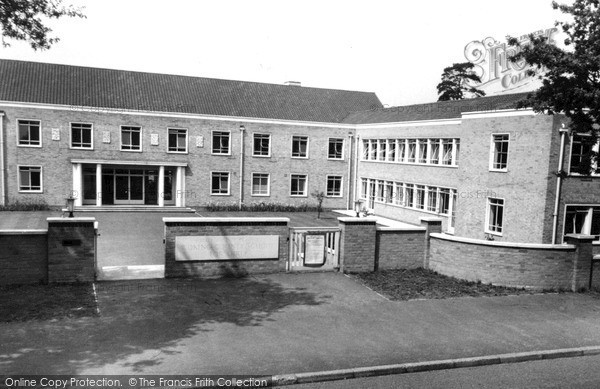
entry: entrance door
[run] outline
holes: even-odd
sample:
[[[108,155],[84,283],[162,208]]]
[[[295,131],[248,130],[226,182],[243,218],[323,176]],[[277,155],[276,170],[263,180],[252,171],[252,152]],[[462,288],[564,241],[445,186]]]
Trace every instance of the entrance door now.
[[[376,195],[376,182],[372,179],[369,183],[368,203],[368,207],[369,209],[373,209],[374,207],[374,203]]]
[[[116,172],[115,176],[114,204],[144,204],[144,178],[143,171],[138,172],[131,170],[120,170]]]

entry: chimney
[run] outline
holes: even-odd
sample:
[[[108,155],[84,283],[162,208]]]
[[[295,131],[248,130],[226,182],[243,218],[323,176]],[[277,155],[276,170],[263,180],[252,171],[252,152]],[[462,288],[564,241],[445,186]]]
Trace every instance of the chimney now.
[[[301,86],[301,82],[297,81],[287,81],[283,83],[285,84],[283,85],[293,86],[295,86],[300,87]]]

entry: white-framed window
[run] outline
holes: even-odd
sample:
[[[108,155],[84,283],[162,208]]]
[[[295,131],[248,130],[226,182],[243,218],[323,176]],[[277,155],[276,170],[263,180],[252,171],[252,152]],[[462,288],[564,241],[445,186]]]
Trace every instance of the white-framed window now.
[[[18,139],[17,144],[18,146],[27,147],[41,147],[42,143],[41,136],[41,120],[17,119],[17,135]]]
[[[363,146],[362,154],[362,158],[363,160],[367,160],[369,159],[370,151],[370,140],[366,139],[363,139],[362,142],[362,148]]]
[[[395,162],[396,160],[397,145],[397,141],[394,139],[390,139],[392,140],[388,140],[388,153],[387,160],[391,162]]]
[[[342,138],[329,138],[328,147],[328,159],[341,160],[343,159],[344,143],[344,139]]]
[[[93,149],[93,128],[92,124],[86,123],[70,123],[70,135],[71,139],[70,147],[73,149]]]
[[[595,205],[565,205],[565,216],[563,230],[563,237],[568,234],[577,234],[590,235],[595,236],[598,240],[600,237],[600,204]]]
[[[592,174],[598,174],[597,170],[598,161],[594,160],[586,160],[590,158],[590,151],[599,152],[599,144],[597,140],[593,140],[589,134],[574,134],[571,138],[571,145],[569,169],[569,174],[584,174],[591,173],[588,171],[584,171],[584,167],[590,167]]]
[[[450,210],[450,202],[451,190],[446,188],[440,188],[439,191],[439,213],[444,215],[448,215]]]
[[[419,154],[418,163],[422,164],[426,164],[428,161],[427,157],[428,155],[428,143],[427,139],[420,139],[418,140],[418,144]]]
[[[175,128],[168,128],[168,152],[175,153],[187,153],[188,147],[188,133],[187,129]]]
[[[368,195],[368,179],[366,178],[362,178],[361,181],[361,198],[366,200]]]
[[[342,197],[342,176],[327,175],[327,179],[326,196],[329,197]]]
[[[292,147],[291,154],[292,158],[308,158],[309,153],[308,155],[309,140],[307,136],[292,136]]]
[[[432,139],[430,143],[431,144],[430,157],[430,163],[432,164],[436,164],[436,165],[440,163],[440,144],[441,140],[439,139]]]
[[[270,157],[271,153],[270,142],[272,135],[268,134],[255,133],[253,136],[253,156],[264,157]]]
[[[121,151],[142,151],[142,145],[141,141],[142,135],[142,131],[141,127],[137,126],[121,126]]]
[[[379,139],[378,142],[378,156],[377,160],[380,161],[386,161],[387,157],[387,141],[384,139]]]
[[[504,212],[504,206],[505,204],[504,199],[499,198],[495,198],[487,197],[487,204],[486,221],[485,232],[492,234],[498,235],[502,235],[503,230]]]
[[[369,156],[369,160],[373,161],[377,160],[378,146],[378,142],[376,139],[372,139],[371,141],[370,139]]]
[[[377,187],[376,197],[375,201],[384,203],[383,202],[385,201],[385,182],[382,180],[377,180],[376,182],[377,184],[376,189]]]
[[[406,162],[411,163],[415,163],[416,161],[416,147],[417,143],[416,139],[409,139],[407,143],[407,157]]]
[[[212,131],[212,149],[211,153],[218,155],[230,155],[231,151],[230,144],[231,136],[229,131]]]
[[[252,196],[270,196],[270,175],[266,173],[252,173],[252,190],[251,192]]]
[[[405,206],[410,208],[414,208],[415,202],[414,184],[405,184]]]
[[[508,156],[509,148],[509,134],[492,134],[491,137],[490,165],[489,169],[492,171],[507,171]]]
[[[394,183],[391,181],[386,181],[385,186],[385,203],[392,204],[394,200],[395,193],[394,190]]]
[[[230,195],[230,172],[211,172],[211,195]]]
[[[427,211],[432,212],[437,212],[438,200],[438,188],[436,187],[428,187],[427,190],[427,208],[426,206]]]
[[[422,210],[425,209],[425,197],[426,195],[425,186],[421,185],[416,185],[416,198],[415,207]]]
[[[290,196],[300,196],[307,197],[307,174],[290,174]]]
[[[396,182],[395,185],[394,204],[401,206],[405,206],[404,195],[404,184],[402,183]]]
[[[453,144],[452,139],[442,139],[442,164],[445,165],[452,165],[453,163],[452,156]]]
[[[43,189],[42,176],[42,166],[28,166],[18,165],[18,182],[19,192],[36,193],[42,193]]]

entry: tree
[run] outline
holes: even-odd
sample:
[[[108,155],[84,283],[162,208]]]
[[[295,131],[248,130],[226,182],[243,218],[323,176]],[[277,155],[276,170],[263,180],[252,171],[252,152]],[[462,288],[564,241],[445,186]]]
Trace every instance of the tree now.
[[[468,61],[464,63],[455,63],[451,66],[445,68],[441,76],[441,81],[437,86],[438,95],[439,95],[438,101],[461,100],[467,97],[476,97],[485,96],[485,92],[474,87],[468,84],[469,81],[476,82],[481,82],[480,77],[473,71],[474,65]]]
[[[564,49],[554,45],[543,37],[529,35],[529,44],[521,45],[514,37],[508,37],[508,43],[520,49],[510,60],[515,61],[522,59],[534,67],[528,71],[529,75],[537,74],[542,81],[542,86],[518,104],[518,107],[532,107],[534,111],[550,114],[561,113],[570,119],[570,126],[573,131],[592,135],[587,137],[582,137],[583,149],[588,151],[583,158],[580,173],[589,174],[593,173],[593,162],[597,161],[598,153],[592,150],[592,146],[597,142],[600,125],[600,20],[599,0],[575,0],[572,5],[557,4],[554,0],[551,7],[571,16],[569,22],[556,21],[555,25],[561,27],[566,36]]]
[[[319,191],[315,190],[311,195],[313,197],[317,200],[317,209],[318,213],[317,218],[320,219],[320,214],[322,211],[322,204],[326,195],[325,194],[323,191]]]
[[[81,9],[71,6],[64,6],[62,0],[0,0],[0,26],[2,30],[2,45],[6,47],[11,45],[5,39],[12,39],[16,40],[27,41],[34,50],[42,50],[49,49],[51,45],[59,41],[59,38],[50,36],[52,30],[45,25],[45,19],[58,19],[65,16],[70,17],[86,18]]]

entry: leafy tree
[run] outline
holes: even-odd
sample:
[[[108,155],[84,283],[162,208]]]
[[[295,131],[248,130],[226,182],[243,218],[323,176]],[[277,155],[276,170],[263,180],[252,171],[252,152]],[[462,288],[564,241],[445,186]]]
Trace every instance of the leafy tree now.
[[[12,39],[16,40],[27,41],[34,50],[42,49],[40,50],[49,49],[53,43],[59,42],[59,38],[50,36],[52,30],[44,24],[47,20],[53,18],[58,19],[65,16],[84,18],[86,17],[80,8],[73,7],[72,5],[64,6],[62,0],[0,0],[0,26],[2,30],[2,45],[6,47],[11,45],[5,39]]]
[[[461,100],[467,97],[476,97],[485,96],[485,92],[474,87],[468,84],[468,81],[477,82],[481,82],[480,78],[473,70],[474,65],[468,61],[464,63],[455,63],[451,66],[445,68],[441,76],[441,81],[437,86],[438,95],[439,95],[438,101]]]
[[[527,99],[519,102],[518,107],[530,106],[535,111],[549,114],[560,113],[569,118],[571,129],[579,133],[590,133],[591,137],[583,137],[584,149],[589,150],[583,159],[580,173],[591,174],[593,162],[597,160],[598,154],[591,149],[597,140],[600,127],[600,20],[599,0],[574,0],[572,5],[559,4],[553,0],[552,7],[571,17],[569,22],[556,21],[555,25],[560,27],[566,36],[564,49],[554,45],[543,37],[530,35],[530,43],[521,45],[516,38],[508,37],[508,43],[520,49],[518,53],[511,57],[512,61],[523,59],[534,67],[528,71],[529,75],[537,74],[542,81],[542,86],[536,91],[528,95]]]

